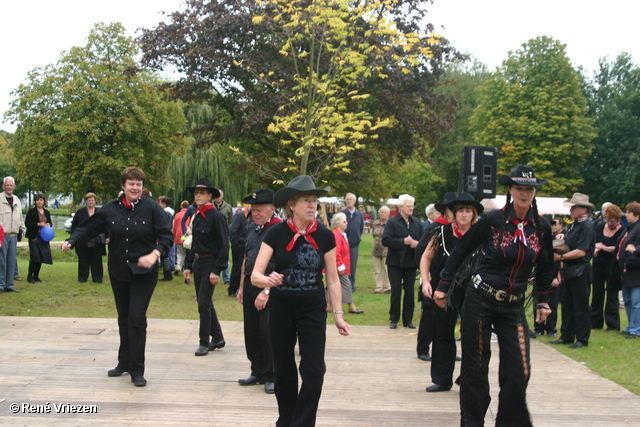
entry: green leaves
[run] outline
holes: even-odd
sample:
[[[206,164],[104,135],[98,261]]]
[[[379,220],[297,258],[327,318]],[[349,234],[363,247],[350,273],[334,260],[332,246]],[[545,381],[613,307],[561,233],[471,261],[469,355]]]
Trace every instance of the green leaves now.
[[[503,64],[480,88],[478,105],[469,123],[477,145],[495,146],[499,148],[498,166],[501,173],[506,173],[516,164],[531,164],[538,175],[550,181],[541,191],[542,195],[565,196],[574,192],[583,183],[579,171],[591,152],[590,142],[595,135],[592,120],[586,117],[587,110],[586,101],[582,91],[582,80],[580,75],[573,69],[565,52],[565,45],[548,37],[539,37],[523,44],[522,49],[510,54]]]
[[[166,170],[168,159],[184,150],[184,141],[175,135],[184,127],[184,117],[180,103],[164,101],[162,92],[155,87],[160,83],[156,76],[138,66],[134,59],[137,49],[135,42],[124,35],[124,28],[119,24],[98,24],[92,30],[84,47],[74,47],[63,53],[58,63],[33,70],[28,76],[29,84],[20,86],[13,93],[15,99],[7,115],[17,124],[16,139],[17,167],[19,174],[29,180],[35,188],[46,190],[52,187],[61,192],[83,194],[90,190],[105,198],[113,198],[119,190],[119,174],[125,167],[135,165],[146,171],[149,186],[167,183],[169,179]]]

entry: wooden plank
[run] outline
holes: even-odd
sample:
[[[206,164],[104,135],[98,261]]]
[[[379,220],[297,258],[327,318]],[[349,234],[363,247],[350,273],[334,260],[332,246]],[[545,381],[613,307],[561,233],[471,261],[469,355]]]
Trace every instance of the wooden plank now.
[[[33,425],[56,426],[73,424],[160,425],[273,426],[277,417],[277,405],[274,396],[265,394],[262,386],[240,387],[236,381],[249,375],[249,363],[245,356],[242,322],[222,322],[227,346],[204,357],[195,357],[194,352],[198,345],[197,322],[192,320],[150,319],[148,328],[146,388],[135,388],[128,377],[108,378],[105,372],[115,366],[118,343],[117,322],[113,319],[93,319],[0,317],[0,423],[7,425]],[[424,389],[430,384],[429,363],[417,359],[415,352],[416,334],[403,329],[391,330],[386,327],[353,326],[351,337],[340,337],[333,326],[328,326],[325,383],[318,413],[318,426],[459,426],[459,395],[457,385],[450,392],[427,394]],[[528,390],[528,405],[536,426],[618,426],[635,425],[640,417],[640,398],[542,343],[532,341],[532,377]],[[13,414],[9,405],[13,403],[45,406],[51,404],[94,405],[98,413],[89,414],[49,413]],[[487,425],[492,425],[497,407],[497,344],[493,343],[490,377],[493,400],[486,418]]]

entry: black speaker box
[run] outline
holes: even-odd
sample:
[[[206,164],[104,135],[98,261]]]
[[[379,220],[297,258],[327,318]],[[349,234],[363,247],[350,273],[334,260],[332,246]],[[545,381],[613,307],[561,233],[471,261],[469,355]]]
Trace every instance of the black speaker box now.
[[[462,159],[461,182],[460,191],[469,193],[475,197],[477,201],[487,198],[494,198],[496,194],[497,153],[497,147],[473,146],[466,146],[463,150]]]

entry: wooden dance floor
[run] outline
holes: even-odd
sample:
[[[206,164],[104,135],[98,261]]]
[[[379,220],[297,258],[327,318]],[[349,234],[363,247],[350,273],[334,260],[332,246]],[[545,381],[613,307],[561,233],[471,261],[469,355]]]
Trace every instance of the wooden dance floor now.
[[[221,322],[228,346],[203,357],[194,357],[198,342],[196,321],[149,319],[145,388],[134,387],[129,376],[108,379],[106,372],[115,366],[118,341],[117,322],[112,319],[0,317],[0,425],[102,425],[125,426],[150,425],[273,426],[277,417],[275,396],[265,394],[262,386],[240,387],[236,380],[249,376],[249,365],[244,352],[242,322]],[[428,394],[424,389],[430,384],[429,363],[417,359],[415,350],[416,336],[407,329],[390,330],[386,327],[354,326],[350,337],[339,336],[334,326],[328,326],[326,361],[327,371],[317,419],[317,426],[459,426],[458,386],[447,392]],[[603,378],[551,348],[532,339],[532,377],[528,390],[528,404],[535,426],[614,426],[637,425],[640,421],[640,397]],[[486,419],[487,425],[493,425],[497,402],[497,344],[493,343],[493,355],[490,374],[493,400]],[[79,409],[90,413],[70,413]]]

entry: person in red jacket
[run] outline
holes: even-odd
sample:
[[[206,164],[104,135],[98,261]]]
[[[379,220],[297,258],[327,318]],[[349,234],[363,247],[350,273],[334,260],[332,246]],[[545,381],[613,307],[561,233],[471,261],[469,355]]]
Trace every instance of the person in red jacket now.
[[[346,215],[341,212],[334,214],[331,220],[331,224],[334,229],[333,231],[336,242],[336,261],[342,292],[342,303],[349,305],[348,312],[354,314],[361,314],[365,312],[357,308],[353,301],[350,277],[350,249],[348,240],[345,231],[348,226]]]

